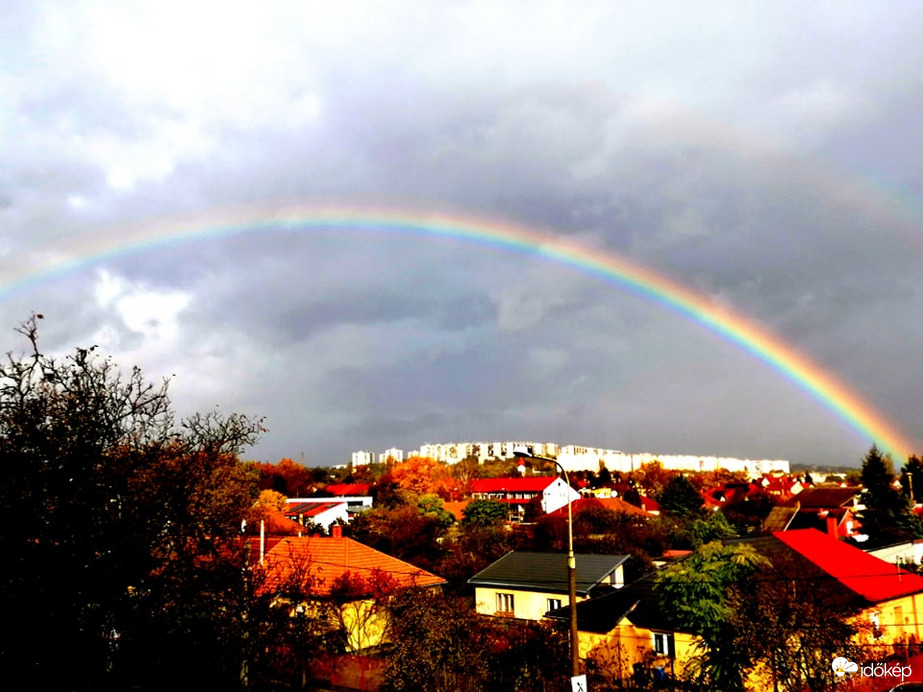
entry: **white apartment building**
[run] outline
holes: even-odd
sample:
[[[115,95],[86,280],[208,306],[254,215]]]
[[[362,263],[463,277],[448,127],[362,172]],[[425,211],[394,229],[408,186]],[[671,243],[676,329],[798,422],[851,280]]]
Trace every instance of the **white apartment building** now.
[[[454,464],[467,458],[474,457],[481,463],[491,459],[508,459],[514,457],[514,448],[522,446],[532,447],[532,453],[537,456],[554,457],[558,454],[558,445],[551,443],[542,443],[531,441],[499,441],[495,442],[464,442],[433,444],[423,444],[419,449],[411,451],[409,456],[429,457],[435,460],[450,464]]]
[[[529,447],[535,456],[555,458],[566,471],[590,470],[599,471],[601,461],[610,472],[629,473],[652,461],[659,461],[667,470],[697,472],[721,469],[744,472],[752,477],[778,472],[790,474],[790,463],[785,460],[757,460],[699,455],[678,455],[646,453],[628,453],[617,450],[573,445],[560,446],[552,442],[518,441],[498,441],[494,442],[479,442],[427,443],[408,453],[407,457],[428,457],[443,463],[454,464],[470,457],[476,458],[480,464],[492,459],[509,459],[514,457],[514,449],[518,447]],[[359,451],[352,454],[354,466],[371,464],[375,458],[372,452]],[[390,456],[400,463],[405,458],[403,450],[391,448],[376,457],[382,462]]]
[[[396,448],[391,448],[379,454],[378,457],[379,463],[385,463],[389,458],[394,460],[396,462],[404,462],[404,451]]]
[[[720,469],[743,472],[753,477],[775,472],[790,473],[790,463],[785,460],[757,460],[710,456],[690,455],[677,455],[646,453],[627,453],[615,450],[591,448],[569,445],[562,448],[557,457],[558,462],[568,471],[583,470],[598,470],[601,461],[609,471],[627,473],[639,469],[642,465],[658,460],[665,469],[677,471],[701,472],[714,471]]]
[[[374,462],[375,456],[373,452],[360,450],[352,453],[351,458],[353,467],[360,466],[366,466],[371,464]]]

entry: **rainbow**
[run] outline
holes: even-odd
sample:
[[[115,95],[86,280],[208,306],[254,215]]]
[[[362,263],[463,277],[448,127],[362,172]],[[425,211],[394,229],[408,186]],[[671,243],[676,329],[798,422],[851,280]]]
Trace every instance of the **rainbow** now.
[[[661,305],[697,323],[755,357],[801,388],[862,436],[893,455],[896,461],[906,459],[913,447],[908,439],[854,390],[756,322],[674,280],[609,251],[604,251],[546,232],[509,223],[464,215],[382,208],[302,204],[289,206],[231,209],[202,216],[165,218],[71,237],[47,250],[38,266],[18,266],[0,275],[0,295],[8,294],[60,275],[109,259],[171,245],[239,235],[287,231],[344,232],[379,232],[451,240],[536,256],[601,279]]]

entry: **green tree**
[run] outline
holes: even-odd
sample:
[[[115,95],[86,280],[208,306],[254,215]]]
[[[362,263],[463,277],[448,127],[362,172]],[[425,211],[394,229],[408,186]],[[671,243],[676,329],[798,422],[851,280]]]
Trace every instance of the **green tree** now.
[[[444,502],[440,496],[433,494],[425,494],[420,496],[417,505],[420,512],[425,516],[434,518],[443,528],[447,528],[455,523],[455,517],[448,511],[444,507]]]
[[[111,360],[98,357],[94,348],[80,349],[60,360],[40,352],[36,315],[18,329],[30,346],[25,356],[8,355],[0,370],[0,552],[4,556],[0,579],[0,619],[7,624],[0,638],[0,665],[10,679],[34,680],[45,690],[155,686],[184,668],[220,687],[239,678],[244,631],[240,626],[246,591],[238,538],[240,520],[255,498],[256,476],[236,460],[239,451],[256,440],[260,422],[241,416],[197,415],[176,424],[165,385],[147,382],[137,368],[125,376]]]
[[[665,609],[672,613],[678,630],[700,636],[699,653],[691,672],[694,682],[707,689],[736,692],[744,690],[745,673],[753,663],[753,657],[740,628],[736,626],[735,616],[737,603],[733,596],[734,587],[752,575],[768,562],[749,545],[727,546],[715,541],[701,547],[686,559],[668,567],[656,576],[655,593]]]
[[[472,501],[462,510],[463,519],[462,524],[471,524],[483,526],[492,526],[506,521],[509,515],[509,508],[504,504],[494,500],[481,499]]]
[[[865,508],[858,515],[864,533],[869,536],[869,546],[885,545],[923,536],[923,527],[912,512],[912,504],[909,497],[894,487],[895,478],[890,457],[882,454],[874,444],[864,459],[861,473],[863,488],[861,500]]]
[[[696,518],[682,522],[674,535],[674,546],[679,547],[694,549],[708,543],[736,537],[737,533],[721,511],[714,511],[704,518]]]
[[[663,510],[674,516],[682,518],[702,518],[704,514],[703,510],[704,502],[703,498],[690,481],[684,475],[675,475],[667,481],[657,499]]]

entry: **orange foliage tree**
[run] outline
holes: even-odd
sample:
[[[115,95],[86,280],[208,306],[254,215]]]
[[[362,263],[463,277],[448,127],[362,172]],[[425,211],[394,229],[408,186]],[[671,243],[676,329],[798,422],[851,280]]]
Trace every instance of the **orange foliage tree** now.
[[[430,494],[437,494],[444,495],[452,482],[451,476],[447,466],[428,457],[411,457],[402,463],[395,466],[391,472],[392,479],[403,490],[411,492],[417,495]]]

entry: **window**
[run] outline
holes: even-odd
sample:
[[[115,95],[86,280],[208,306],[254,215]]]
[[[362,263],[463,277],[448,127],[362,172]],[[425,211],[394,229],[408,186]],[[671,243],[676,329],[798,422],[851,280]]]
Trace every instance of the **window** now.
[[[655,652],[659,655],[671,656],[675,656],[673,635],[669,633],[653,632],[653,644]]]
[[[498,614],[504,614],[513,615],[514,611],[514,595],[507,593],[497,593],[497,610]]]
[[[550,611],[560,609],[562,606],[562,599],[550,598],[547,601],[547,611]]]

